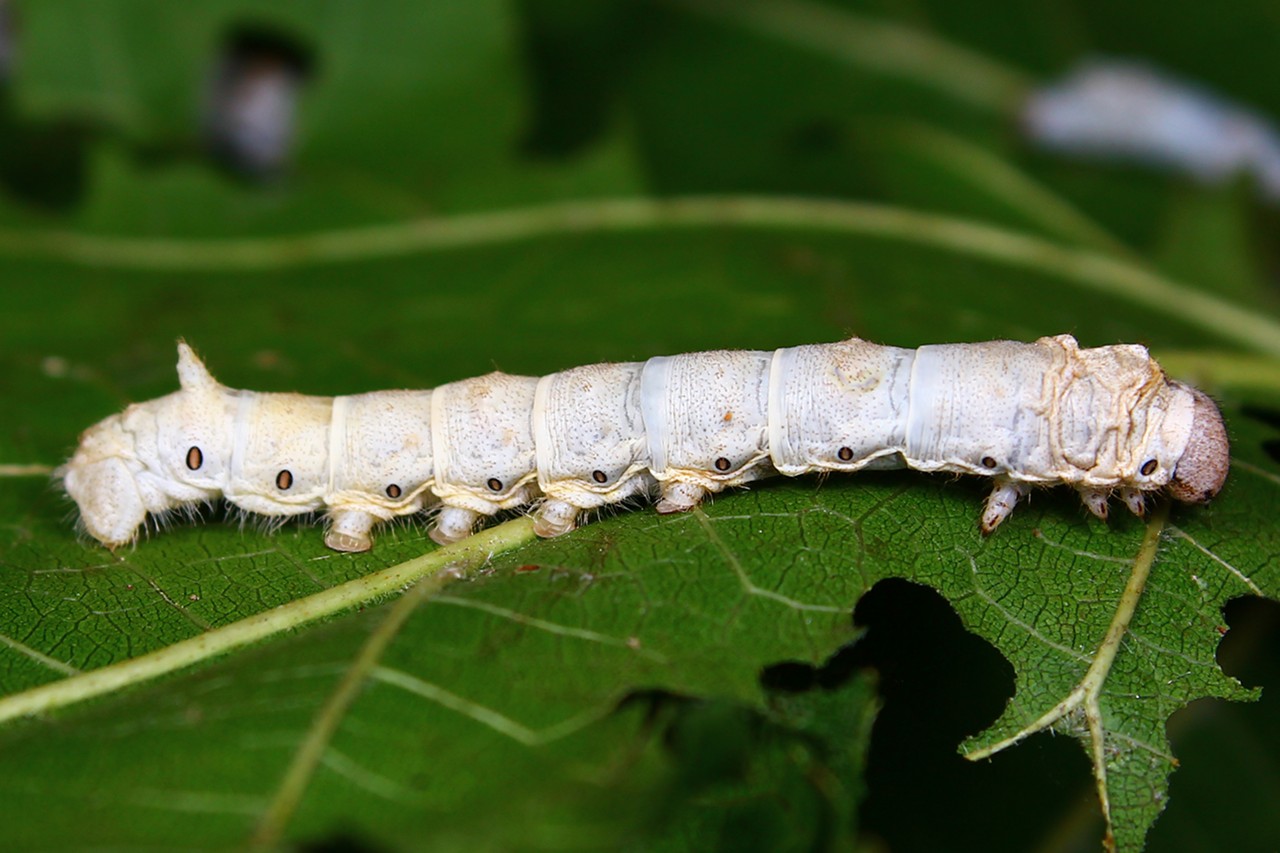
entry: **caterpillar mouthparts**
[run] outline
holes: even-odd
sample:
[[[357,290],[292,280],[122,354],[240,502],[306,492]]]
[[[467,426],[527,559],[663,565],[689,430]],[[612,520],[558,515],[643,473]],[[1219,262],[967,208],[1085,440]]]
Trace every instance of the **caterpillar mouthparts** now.
[[[768,476],[900,467],[992,477],[995,483],[979,522],[983,533],[993,532],[1034,485],[1071,485],[1091,512],[1105,520],[1113,492],[1138,516],[1145,511],[1145,494],[1166,489],[1180,502],[1206,502],[1220,491],[1229,468],[1229,445],[1220,412],[1208,395],[1166,377],[1144,347],[1129,344],[1081,350],[1069,334],[1026,343],[1007,341],[898,348],[857,339],[761,352],[714,351],[574,368],[537,379],[497,372],[427,390],[395,390],[329,398],[230,389],[218,383],[186,343],[178,342],[180,391],[129,407],[86,430],[74,455],[57,473],[90,535],[111,549],[131,543],[149,516],[220,498],[248,512],[277,517],[324,511],[327,517],[326,545],[338,551],[368,551],[376,524],[436,507],[431,537],[442,545],[469,536],[482,516],[534,503],[535,531],[546,538],[573,531],[584,511],[641,495],[656,497],[659,513],[691,510],[710,494]]]

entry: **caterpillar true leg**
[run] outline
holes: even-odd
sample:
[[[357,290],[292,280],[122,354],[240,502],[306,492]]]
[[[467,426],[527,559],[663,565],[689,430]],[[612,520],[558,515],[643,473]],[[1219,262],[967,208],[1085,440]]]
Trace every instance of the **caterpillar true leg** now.
[[[1030,490],[1027,485],[1009,480],[998,478],[995,486],[987,500],[980,524],[980,530],[985,535],[990,535],[1006,518],[1010,516],[1019,499],[1027,494]]]
[[[1082,501],[1092,514],[1105,522],[1109,515],[1108,501],[1110,496],[1110,489],[1086,488],[1078,489]]]
[[[1140,518],[1145,517],[1146,512],[1144,495],[1141,491],[1131,487],[1122,487],[1120,490],[1120,496],[1122,500],[1131,512],[1136,516]]]

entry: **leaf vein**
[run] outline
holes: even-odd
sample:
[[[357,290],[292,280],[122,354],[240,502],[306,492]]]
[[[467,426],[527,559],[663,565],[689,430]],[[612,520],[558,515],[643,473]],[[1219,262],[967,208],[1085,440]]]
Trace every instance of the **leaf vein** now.
[[[82,671],[78,668],[49,656],[7,635],[0,634],[0,643],[42,665],[64,675],[77,675]]]
[[[727,545],[714,529],[712,521],[701,509],[695,509],[693,514],[706,533],[708,537],[737,577],[745,593],[750,596],[756,596],[780,603],[792,609],[811,612],[842,613],[846,612],[846,608],[802,602],[776,592],[758,587],[747,574],[736,554]]]
[[[432,599],[432,603],[446,604],[479,610],[489,614],[556,635],[574,638],[596,643],[635,650],[639,655],[664,664],[667,660],[665,655],[651,650],[638,648],[634,638],[620,638],[585,629],[571,627],[530,616],[517,611],[480,601],[442,594]]]
[[[1169,525],[1169,530],[1175,535],[1185,540],[1212,560],[1224,568],[1256,595],[1264,596],[1262,590],[1255,584],[1251,578],[1207,548],[1183,530],[1173,525]]]

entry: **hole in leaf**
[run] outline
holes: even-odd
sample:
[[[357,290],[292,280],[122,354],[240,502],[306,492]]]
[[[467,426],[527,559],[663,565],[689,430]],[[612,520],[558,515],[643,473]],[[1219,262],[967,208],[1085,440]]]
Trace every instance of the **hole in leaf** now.
[[[1224,674],[1238,679],[1244,686],[1263,690],[1257,702],[1238,702],[1221,699],[1198,699],[1170,715],[1167,730],[1173,750],[1181,764],[1169,782],[1169,806],[1156,823],[1148,839],[1148,850],[1175,850],[1187,847],[1187,838],[1212,839],[1214,848],[1225,850],[1261,850],[1274,846],[1276,832],[1273,814],[1275,758],[1280,752],[1280,603],[1252,596],[1230,600],[1223,609],[1218,631],[1226,631],[1215,653]]]
[[[826,666],[871,667],[878,673],[883,706],[873,725],[866,770],[868,793],[860,808],[860,827],[895,850],[1033,849],[1046,827],[1056,823],[1090,797],[1091,776],[1087,758],[1072,739],[1035,736],[989,763],[969,763],[957,750],[961,740],[986,728],[998,718],[1015,689],[1013,668],[988,641],[966,631],[952,606],[932,588],[892,578],[876,584],[857,604],[854,621],[867,629],[861,640],[838,653]],[[997,802],[1001,804],[1001,820],[973,822],[970,817]]]

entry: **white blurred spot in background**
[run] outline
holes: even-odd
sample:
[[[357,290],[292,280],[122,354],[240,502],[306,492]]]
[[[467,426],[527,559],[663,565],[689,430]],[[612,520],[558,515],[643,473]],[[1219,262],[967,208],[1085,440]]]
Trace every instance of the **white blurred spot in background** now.
[[[1251,175],[1269,201],[1280,201],[1280,136],[1267,118],[1202,88],[1137,62],[1089,60],[1059,81],[1035,91],[1024,107],[1022,119],[1025,134],[1037,145],[1068,155],[1135,162],[1182,172],[1206,184],[1221,184],[1242,173]]]
[[[244,176],[260,180],[274,178],[286,170],[292,155],[300,90],[311,73],[311,58],[306,50],[283,35],[260,29],[241,28],[232,32],[225,41],[210,83],[204,126],[206,142],[213,155],[230,169]]]

